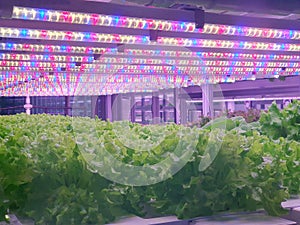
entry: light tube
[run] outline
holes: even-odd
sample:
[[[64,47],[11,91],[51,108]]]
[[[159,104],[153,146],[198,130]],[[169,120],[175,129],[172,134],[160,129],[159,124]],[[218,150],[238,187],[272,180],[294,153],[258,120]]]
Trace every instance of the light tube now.
[[[205,24],[203,29],[199,29],[195,28],[195,24],[190,22],[160,20],[139,18],[107,15],[83,13],[72,12],[66,11],[50,10],[21,7],[14,7],[13,9],[12,18],[17,19],[30,20],[65,23],[76,24],[82,24],[99,26],[119,27],[137,29],[149,29],[165,31],[187,32],[194,33],[200,33],[205,34],[245,36],[247,37],[262,38],[291,39],[300,39],[300,32],[296,30],[292,30],[274,29],[226,25],[214,24]]]

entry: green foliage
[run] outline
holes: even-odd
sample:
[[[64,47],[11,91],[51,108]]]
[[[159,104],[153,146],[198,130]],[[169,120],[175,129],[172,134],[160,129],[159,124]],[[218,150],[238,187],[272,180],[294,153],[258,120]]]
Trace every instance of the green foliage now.
[[[300,194],[300,146],[299,142],[300,106],[299,102],[295,102],[281,112],[273,105],[268,112],[263,114],[258,122],[249,123],[242,117],[220,118],[207,124],[200,129],[196,127],[190,128],[173,124],[144,126],[124,121],[112,123],[96,119],[43,115],[29,115],[0,116],[0,217],[2,221],[8,209],[19,215],[33,218],[37,224],[104,224],[131,213],[140,216],[175,214],[180,218],[188,218],[228,211],[250,211],[263,208],[270,214],[277,215],[283,213],[280,203],[291,194]],[[190,149],[189,142],[197,144],[186,164],[176,174],[161,182],[152,185],[135,187],[119,184],[100,176],[102,164],[114,166],[107,156],[107,152],[120,162],[144,168],[158,163],[170,156],[178,160]],[[147,179],[146,175],[141,173],[137,176],[125,178],[135,180]],[[201,163],[208,167],[204,170],[198,170]],[[117,179],[120,171],[113,171]]]
[[[281,111],[274,102],[268,111],[262,114],[260,119],[261,129],[262,134],[264,134],[273,139],[278,139],[281,137],[286,138],[289,140],[300,141],[300,101],[294,101]]]
[[[223,138],[222,146],[216,158],[208,169],[202,172],[196,171],[202,157],[198,157],[203,154],[203,145],[199,145],[198,151],[192,161],[190,162],[170,180],[157,184],[150,188],[153,190],[151,198],[156,200],[150,203],[156,210],[165,214],[175,214],[180,218],[190,218],[200,216],[209,215],[220,212],[229,211],[249,211],[264,208],[272,215],[278,215],[283,213],[280,203],[289,196],[287,190],[280,186],[284,176],[282,173],[276,177],[269,177],[278,172],[275,165],[271,168],[263,166],[263,152],[258,149],[260,156],[256,155],[249,151],[254,142],[263,138],[258,135],[253,139],[237,134],[236,131],[229,131]],[[201,143],[207,143],[207,135],[201,136]]]
[[[239,117],[243,117],[247,123],[250,123],[258,121],[260,118],[261,111],[256,109],[250,109],[246,111],[240,111],[228,112],[227,115],[228,118]]]
[[[188,124],[189,127],[196,127],[200,128],[204,126],[211,121],[211,118],[209,117],[202,117],[200,118],[196,121]]]

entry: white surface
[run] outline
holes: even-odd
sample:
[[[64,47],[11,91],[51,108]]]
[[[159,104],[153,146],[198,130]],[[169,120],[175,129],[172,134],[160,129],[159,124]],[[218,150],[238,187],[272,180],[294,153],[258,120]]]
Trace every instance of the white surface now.
[[[145,219],[138,217],[134,217],[122,219],[114,223],[107,224],[110,225],[148,225],[164,223],[168,222],[179,221],[175,216],[170,216],[168,217],[161,217],[157,218]]]
[[[300,207],[300,199],[292,199],[288,200],[284,202],[281,203],[282,207],[287,209],[290,208],[295,208]]]
[[[295,208],[292,210],[300,213],[300,207],[296,207],[298,208]],[[299,217],[299,219],[300,219],[300,218]]]
[[[193,224],[198,225],[296,225],[296,222],[291,221],[279,218],[267,216],[263,214],[258,213],[256,214],[240,215],[230,216],[218,217],[214,219],[213,218],[207,219],[200,219],[193,223]]]

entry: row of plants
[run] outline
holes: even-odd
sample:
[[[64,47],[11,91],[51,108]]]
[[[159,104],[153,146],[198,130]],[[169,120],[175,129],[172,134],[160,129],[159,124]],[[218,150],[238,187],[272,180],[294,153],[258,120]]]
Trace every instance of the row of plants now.
[[[131,214],[140,216],[159,215],[176,215],[180,218],[189,218],[231,211],[251,211],[264,208],[270,215],[279,215],[284,213],[280,203],[292,195],[300,194],[300,132],[300,102],[294,102],[281,111],[273,104],[267,112],[263,113],[257,122],[247,123],[243,117],[221,118],[208,123],[200,129],[196,127],[187,127],[175,124],[142,126],[125,121],[112,123],[98,119],[43,115],[26,115],[0,116],[0,222],[8,212],[34,219],[36,224],[75,224],[104,224]],[[138,167],[138,174],[129,169]]]
[[[226,116],[227,118],[242,117],[244,118],[247,123],[250,123],[259,121],[260,117],[262,111],[257,109],[252,109],[254,108],[243,111],[233,111],[225,112],[223,116],[220,117]],[[204,117],[201,117],[197,120],[188,124],[189,127],[196,127],[200,128],[204,126],[212,120],[212,118],[207,116],[202,116]]]

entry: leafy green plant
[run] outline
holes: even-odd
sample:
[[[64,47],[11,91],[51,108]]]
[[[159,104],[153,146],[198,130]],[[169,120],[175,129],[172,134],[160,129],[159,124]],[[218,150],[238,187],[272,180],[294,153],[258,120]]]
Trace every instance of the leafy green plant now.
[[[6,220],[4,219],[8,209],[14,210],[23,207],[24,203],[27,199],[28,188],[26,188],[26,184],[30,183],[36,175],[36,173],[34,170],[34,163],[32,159],[30,154],[26,148],[25,139],[21,134],[23,133],[13,127],[13,123],[16,122],[13,117],[4,117],[0,121],[0,163],[1,167],[0,172],[0,221]]]
[[[299,135],[299,103],[295,102],[281,112],[272,105],[268,113],[264,113],[258,122],[249,123],[242,117],[220,118],[201,127],[190,128],[175,124],[142,126],[125,121],[115,123],[87,118],[43,115],[0,116],[0,215],[3,219],[8,210],[19,215],[33,218],[37,224],[105,224],[125,215],[132,214],[141,216],[174,214],[181,218],[187,218],[229,211],[248,211],[264,208],[269,214],[276,215],[283,213],[280,203],[291,194],[300,194],[300,177],[299,170],[300,152]],[[103,157],[106,151],[122,163],[143,167],[156,164],[169,156],[180,158],[186,151],[190,142],[195,142],[198,146],[182,169],[162,182],[146,186],[134,187],[113,182],[100,175],[99,167],[93,167],[90,161],[97,161],[100,165],[105,162],[108,166],[113,166],[109,158]],[[199,164],[209,158],[212,162],[207,169],[199,171]],[[126,179],[145,179],[144,173],[134,177],[126,177]],[[116,177],[120,176],[118,171],[113,171]]]
[[[200,128],[204,126],[212,120],[210,117],[202,117],[200,118],[196,121],[188,124],[189,127],[196,127]]]
[[[240,111],[228,112],[227,115],[228,118],[239,117],[243,117],[247,123],[255,122],[259,120],[260,118],[261,111],[256,109],[250,109],[246,111]]]
[[[261,133],[264,134],[273,139],[278,139],[281,137],[286,138],[289,140],[300,141],[300,105],[299,101],[294,101],[281,111],[274,102],[268,111],[262,114],[259,121],[261,125]]]
[[[202,158],[204,144],[199,144],[199,151],[195,156],[191,162],[190,162],[170,180],[158,184],[151,187],[153,191],[151,199],[156,199],[151,204],[156,210],[165,214],[175,214],[180,218],[189,218],[229,211],[249,211],[264,208],[272,215],[278,215],[282,213],[280,204],[288,195],[286,190],[279,187],[283,176],[278,176],[275,178],[270,177],[269,171],[263,170],[265,173],[258,174],[255,180],[252,176],[255,171],[263,162],[262,153],[258,161],[250,155],[249,150],[252,140],[244,136],[236,134],[236,131],[232,131],[224,136],[223,143],[219,153],[211,165],[207,170],[200,172],[196,169]],[[203,135],[198,143],[207,143],[207,136]],[[270,194],[277,197],[271,198]]]

